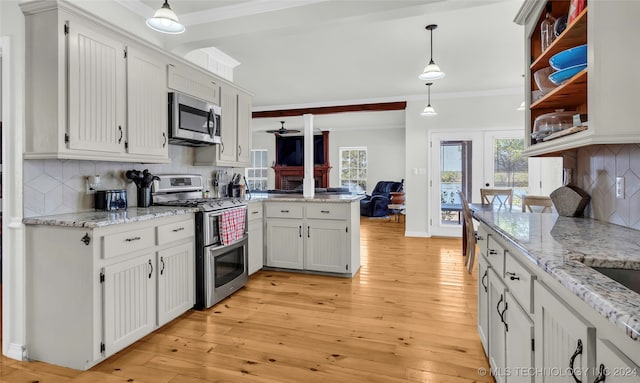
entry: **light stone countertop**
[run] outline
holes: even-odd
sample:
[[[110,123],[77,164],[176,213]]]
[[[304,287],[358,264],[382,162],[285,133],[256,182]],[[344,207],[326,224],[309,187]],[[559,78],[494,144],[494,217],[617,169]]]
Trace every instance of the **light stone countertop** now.
[[[75,227],[96,228],[120,224],[144,221],[157,218],[187,214],[198,211],[198,208],[188,207],[174,207],[153,206],[146,208],[140,208],[134,207],[119,211],[92,211],[64,214],[24,218],[22,222],[26,225],[45,225]]]
[[[476,210],[473,217],[486,224],[527,256],[531,262],[546,272],[599,313],[620,328],[634,340],[640,342],[640,295],[615,281],[592,269],[588,266],[634,269],[640,270],[640,231],[592,219],[563,217],[553,214],[527,213],[500,211],[482,211]]]
[[[286,193],[288,194],[264,193],[254,193],[251,200],[273,201],[280,202],[318,202],[341,203],[349,203],[363,199],[366,195],[354,194],[345,194],[317,193],[311,198],[304,197],[302,194]]]

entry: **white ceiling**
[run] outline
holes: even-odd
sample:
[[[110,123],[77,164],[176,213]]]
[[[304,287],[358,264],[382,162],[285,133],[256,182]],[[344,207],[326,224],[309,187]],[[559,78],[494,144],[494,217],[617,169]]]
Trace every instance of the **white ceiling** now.
[[[511,89],[515,92],[523,92],[523,29],[512,21],[522,0],[336,0],[247,0],[237,1],[197,0],[170,0],[170,4],[188,30],[182,35],[161,35],[160,40],[167,49],[181,55],[198,48],[215,47],[240,62],[234,73],[234,82],[254,93],[254,106],[256,110],[280,109],[286,107],[346,104],[426,98],[426,86],[417,76],[429,60],[427,23],[440,25],[434,32],[434,59],[448,75],[444,79],[436,81],[431,90],[433,100],[453,94]],[[133,13],[141,23],[162,5],[163,0],[117,0],[129,18]],[[80,2],[99,0],[74,0]]]

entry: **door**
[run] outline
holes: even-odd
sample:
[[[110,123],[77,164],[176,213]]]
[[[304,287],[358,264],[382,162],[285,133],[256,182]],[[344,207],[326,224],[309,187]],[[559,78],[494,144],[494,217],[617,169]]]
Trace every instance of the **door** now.
[[[490,327],[488,337],[489,359],[490,365],[493,371],[495,371],[494,376],[497,383],[506,383],[505,371],[506,363],[506,336],[503,319],[504,311],[509,306],[506,306],[506,287],[501,279],[493,269],[489,269],[488,282],[488,299],[489,303],[488,307]]]
[[[245,166],[247,167],[251,165],[251,123],[252,119],[251,104],[252,99],[249,95],[242,92],[239,92],[237,100],[237,137],[238,141],[237,148],[238,151],[237,156],[238,166]]]
[[[596,363],[596,373],[598,377],[604,376],[604,379],[594,381],[610,383],[640,383],[640,367],[631,360],[618,349],[613,343],[608,340],[598,339],[596,351],[597,356]]]
[[[127,51],[127,132],[128,152],[132,154],[151,156],[168,157],[167,96],[167,91],[165,69],[161,62],[158,58],[146,55],[134,48],[129,47]]]
[[[573,381],[592,382],[594,377],[595,351],[595,328],[580,315],[537,280],[534,284],[535,309],[535,368],[542,371],[565,371],[576,373],[574,377],[557,374],[542,374],[536,375],[536,382],[540,383]]]
[[[458,192],[462,191],[470,203],[474,197],[478,202],[482,168],[482,138],[481,133],[468,132],[452,133],[432,133],[430,144],[431,148],[431,158],[429,203],[430,211],[429,218],[431,235],[461,237],[462,207]]]
[[[132,259],[104,267],[104,334],[105,354],[110,355],[134,342],[152,331],[156,322],[156,276],[155,254],[151,253],[138,256]]]
[[[304,234],[306,243],[305,248],[306,259],[305,269],[309,270],[342,273],[349,272],[348,261],[348,248],[347,227],[345,221],[319,220],[306,220],[306,230]]]
[[[506,366],[508,373],[505,380],[509,383],[533,383],[533,374],[528,371],[533,371],[534,363],[533,348],[534,330],[534,326],[531,320],[510,292],[505,292],[505,310],[503,316],[504,319],[505,345]]]
[[[530,157],[528,160],[528,167],[529,171],[528,184],[526,194],[540,196],[549,196],[551,192],[559,187],[563,184],[563,157]]]
[[[195,259],[193,243],[186,243],[177,246],[162,250],[157,253],[157,260],[158,270],[157,274],[158,286],[158,294],[157,298],[158,310],[158,325],[161,326],[185,312],[194,305],[195,301],[194,291],[195,287],[194,281],[195,275]]]
[[[68,93],[69,133],[69,148],[74,149],[107,152],[123,152],[125,137],[125,112],[126,88],[124,46],[118,41],[95,32],[82,24],[74,22],[69,25],[68,43],[69,85]]]
[[[266,262],[267,266],[295,269],[302,269],[304,265],[303,262],[304,250],[302,234],[303,228],[302,221],[297,219],[275,219],[271,218],[267,220],[267,233],[266,237],[267,243],[266,249],[267,253]]]
[[[483,255],[479,253],[478,260],[478,293],[477,316],[478,333],[486,355],[489,355],[488,341],[489,327],[488,323],[489,318],[488,313],[488,280],[490,267],[487,261]]]
[[[491,188],[509,188],[513,189],[513,206],[521,207],[521,196],[527,193],[528,182],[529,178],[528,173],[528,159],[523,155],[524,145],[524,141],[522,131],[494,131],[485,133],[485,139],[484,178],[482,183],[482,187]]]
[[[237,148],[237,104],[238,100],[237,93],[234,89],[227,86],[221,86],[221,105],[222,110],[221,117],[221,128],[220,132],[221,138],[221,143],[218,147],[218,153],[220,161],[236,162]]]
[[[248,223],[248,232],[249,240],[248,247],[248,273],[250,275],[262,269],[264,260],[264,233],[263,220],[260,218],[251,220]]]

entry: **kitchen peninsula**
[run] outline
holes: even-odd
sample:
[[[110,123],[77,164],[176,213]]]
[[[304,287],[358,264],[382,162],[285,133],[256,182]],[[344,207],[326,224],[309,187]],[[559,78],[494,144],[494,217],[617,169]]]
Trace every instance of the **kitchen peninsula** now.
[[[530,368],[544,373],[545,369],[563,368],[584,381],[591,382],[610,371],[618,371],[631,381],[638,382],[640,376],[640,293],[604,275],[593,268],[620,269],[640,273],[640,243],[637,230],[627,228],[592,219],[563,217],[554,214],[520,213],[501,211],[476,211],[473,216],[481,222],[478,232],[479,257],[478,268],[478,331],[492,368],[501,371]],[[496,376],[496,381],[503,381],[504,376]]]

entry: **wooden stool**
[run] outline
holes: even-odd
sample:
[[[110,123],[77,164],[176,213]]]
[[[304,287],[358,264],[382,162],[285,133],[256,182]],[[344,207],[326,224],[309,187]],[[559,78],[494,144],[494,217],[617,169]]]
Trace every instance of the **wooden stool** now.
[[[537,206],[542,207],[541,213],[551,213],[553,210],[553,204],[551,198],[547,196],[542,196],[526,195],[522,197],[522,212],[534,212],[531,206]]]

